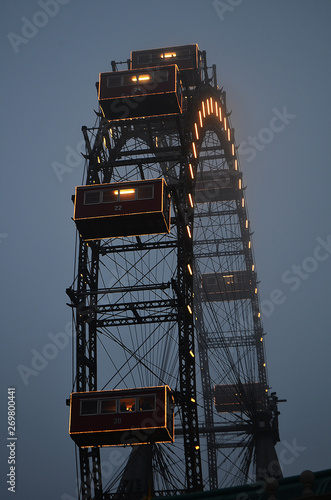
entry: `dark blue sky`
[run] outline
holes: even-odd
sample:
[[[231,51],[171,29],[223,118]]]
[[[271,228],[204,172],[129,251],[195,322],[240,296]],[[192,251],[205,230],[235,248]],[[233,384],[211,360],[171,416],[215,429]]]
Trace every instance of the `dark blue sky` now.
[[[0,242],[1,274],[1,423],[1,498],[11,498],[4,485],[8,453],[4,443],[7,436],[5,415],[7,387],[16,386],[18,440],[17,445],[17,500],[36,499],[67,500],[75,496],[75,448],[68,435],[68,409],[64,403],[71,390],[71,342],[67,327],[71,317],[64,290],[73,279],[75,228],[71,219],[73,187],[81,183],[83,166],[81,125],[93,126],[97,105],[95,85],[99,72],[110,70],[110,60],[125,61],[133,50],[194,43],[207,52],[208,64],[217,64],[218,85],[227,91],[227,103],[236,132],[245,184],[262,305],[270,386],[288,403],[281,404],[279,453],[285,476],[299,474],[303,469],[322,470],[330,467],[330,322],[331,318],[330,281],[331,262],[330,189],[330,27],[331,4],[326,0],[252,0],[234,1],[184,0],[98,1],[76,0],[3,0],[1,20],[2,114],[2,162]],[[116,471],[117,457],[111,456],[109,462]]]

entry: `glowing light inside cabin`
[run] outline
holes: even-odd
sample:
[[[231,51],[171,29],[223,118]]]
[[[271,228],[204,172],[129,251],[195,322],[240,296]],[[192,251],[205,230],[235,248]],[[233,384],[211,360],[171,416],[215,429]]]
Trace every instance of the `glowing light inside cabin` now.
[[[133,194],[135,194],[135,189],[121,189],[120,191],[116,190],[114,192],[115,195],[119,195],[117,194],[120,193],[120,195]]]
[[[165,53],[161,54],[161,58],[167,59],[176,57],[178,55],[174,52],[168,52],[170,53]]]
[[[139,82],[143,81],[147,81],[151,80],[151,75],[147,74],[143,74],[136,76],[132,76],[132,81],[135,82],[139,81]]]

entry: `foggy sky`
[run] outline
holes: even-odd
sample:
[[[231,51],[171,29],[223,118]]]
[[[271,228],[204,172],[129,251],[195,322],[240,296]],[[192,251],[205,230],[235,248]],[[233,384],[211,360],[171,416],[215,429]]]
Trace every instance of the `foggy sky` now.
[[[81,126],[94,124],[98,107],[95,85],[99,72],[111,70],[110,60],[125,61],[133,50],[196,43],[206,52],[209,65],[216,64],[218,83],[227,93],[227,103],[239,150],[251,226],[264,325],[266,355],[270,387],[286,402],[280,405],[280,442],[277,449],[285,476],[300,474],[305,468],[315,471],[330,468],[330,310],[331,231],[330,222],[330,25],[331,4],[326,0],[252,0],[234,1],[184,0],[98,1],[76,0],[3,0],[1,17],[2,39],[1,63],[2,71],[1,114],[2,162],[0,243],[1,275],[1,498],[12,498],[5,483],[9,469],[7,441],[7,387],[15,387],[17,412],[16,479],[16,500],[36,499],[69,500],[75,497],[75,447],[68,434],[68,408],[65,403],[72,389],[71,311],[66,305],[65,289],[72,283],[74,270],[75,234],[71,196],[82,180],[83,168]],[[113,451],[109,453],[108,469],[116,472],[122,453]]]

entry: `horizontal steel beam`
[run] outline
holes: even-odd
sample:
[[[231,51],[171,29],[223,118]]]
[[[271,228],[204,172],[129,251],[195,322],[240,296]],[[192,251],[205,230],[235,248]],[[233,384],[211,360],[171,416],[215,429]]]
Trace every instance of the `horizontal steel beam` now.
[[[123,326],[139,324],[163,323],[170,322],[177,322],[178,318],[178,314],[160,314],[162,315],[149,316],[133,317],[129,317],[118,319],[112,319],[98,320],[96,323],[98,327],[108,327]]]

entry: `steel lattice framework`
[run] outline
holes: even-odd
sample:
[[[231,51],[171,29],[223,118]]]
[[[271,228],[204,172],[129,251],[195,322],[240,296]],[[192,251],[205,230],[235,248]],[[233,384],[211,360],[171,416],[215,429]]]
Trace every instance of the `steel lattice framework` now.
[[[277,397],[270,395],[264,358],[263,337],[249,223],[246,211],[246,204],[235,144],[224,93],[217,87],[215,67],[210,78],[204,54],[203,80],[199,87],[184,87],[185,108],[180,116],[151,117],[112,122],[99,115],[95,127],[82,127],[86,148],[86,185],[161,178],[166,180],[172,199],[171,233],[88,241],[78,238],[79,252],[74,282],[67,290],[73,308],[76,337],[75,388],[76,392],[167,384],[173,389],[176,407],[175,418],[176,439],[174,444],[148,444],[134,447],[121,472],[115,477],[101,477],[103,450],[97,447],[79,449],[80,477],[80,499],[114,499],[159,496],[239,484],[261,477],[281,475],[274,447],[278,439]],[[241,298],[226,297],[210,300],[203,277],[238,272],[251,273],[249,294]],[[238,395],[237,410],[226,413],[215,410],[215,386],[236,386]],[[263,390],[263,397],[250,390],[255,383]]]

